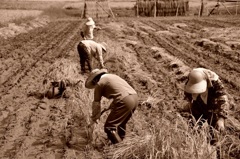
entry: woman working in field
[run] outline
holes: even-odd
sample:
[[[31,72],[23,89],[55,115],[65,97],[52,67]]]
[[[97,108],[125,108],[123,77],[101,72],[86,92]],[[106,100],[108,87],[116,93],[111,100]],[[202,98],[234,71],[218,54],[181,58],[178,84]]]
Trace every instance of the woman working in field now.
[[[229,106],[229,102],[226,91],[225,90],[223,84],[220,79],[218,75],[214,72],[208,69],[202,68],[195,68],[190,72],[188,76],[188,80],[184,87],[185,95],[186,99],[190,102],[191,108],[190,106],[190,111],[197,121],[199,118],[207,120],[207,122],[213,127],[218,129],[216,130],[223,131],[225,128],[225,119],[227,118]],[[214,138],[211,142],[212,144],[216,142]]]
[[[116,75],[107,73],[107,69],[96,69],[91,72],[85,83],[85,87],[89,89],[94,89],[94,100],[92,103],[92,120],[95,122],[100,118],[101,114],[101,98],[104,97],[108,99],[114,99],[110,106],[111,112],[107,118],[106,123],[105,121],[104,129],[107,134],[109,140],[114,144],[119,142],[123,140],[125,136],[126,132],[126,125],[132,115],[138,104],[138,97],[136,91],[123,79]]]

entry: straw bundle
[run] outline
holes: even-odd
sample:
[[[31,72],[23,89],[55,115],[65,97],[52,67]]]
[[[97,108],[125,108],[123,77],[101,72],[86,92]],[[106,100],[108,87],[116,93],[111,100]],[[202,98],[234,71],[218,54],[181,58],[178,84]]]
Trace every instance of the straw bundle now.
[[[79,71],[79,65],[78,63],[74,63],[70,60],[64,59],[60,59],[62,60],[57,60],[56,62],[52,64],[48,71],[48,73],[45,78],[46,79],[51,81],[55,81],[66,80],[70,82],[71,83],[75,83],[80,80],[81,76],[80,78]]]
[[[146,158],[143,156],[146,155],[145,150],[146,147],[148,146],[152,139],[152,137],[151,135],[147,135],[143,137],[138,136],[126,137],[126,139],[119,143],[118,144],[112,145],[106,148],[105,149],[104,151],[106,156],[105,157],[109,159],[120,159],[118,158],[130,159],[134,158],[135,155],[133,154],[137,154],[137,156],[141,156],[142,154],[142,158]]]
[[[156,15],[157,16],[169,16],[182,15],[186,15],[186,14],[189,9],[189,1],[187,0],[138,0],[136,3],[137,9],[138,7],[138,12],[137,14],[141,16],[152,16]]]

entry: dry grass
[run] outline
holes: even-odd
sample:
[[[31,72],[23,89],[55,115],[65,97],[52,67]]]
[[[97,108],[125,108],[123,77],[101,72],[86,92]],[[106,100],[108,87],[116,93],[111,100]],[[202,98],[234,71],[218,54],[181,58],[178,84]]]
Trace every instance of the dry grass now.
[[[29,18],[30,19],[31,19],[38,16],[42,13],[42,11],[34,10],[0,10],[0,22],[1,24],[5,23],[4,24],[9,22],[16,21],[18,19],[25,19],[25,20]]]
[[[149,133],[143,133],[143,135],[137,135],[133,133],[127,136],[125,140],[118,144],[105,147],[106,158],[120,159],[123,158],[127,159],[138,158],[144,159],[153,158],[170,159],[168,158],[175,159],[183,158],[186,159],[200,159],[206,157],[210,159],[215,159],[216,155],[216,147],[210,145],[207,139],[209,127],[205,123],[205,125],[200,131],[197,124],[191,129],[189,127],[188,122],[178,115],[173,118],[173,114],[166,112],[162,118],[155,118],[153,122],[148,122],[148,125],[142,125],[142,126],[145,129],[141,131],[147,132]],[[135,115],[135,120],[141,120],[142,116],[137,116],[141,114]],[[141,128],[140,124],[145,122],[138,122],[134,124]],[[149,118],[144,120],[150,120]]]
[[[61,1],[63,2],[59,1],[50,1],[46,2],[42,1],[3,1],[1,2],[0,3],[0,9],[5,9],[18,10],[16,9],[21,10],[42,10],[46,9],[50,7],[54,7],[61,8],[68,2]]]

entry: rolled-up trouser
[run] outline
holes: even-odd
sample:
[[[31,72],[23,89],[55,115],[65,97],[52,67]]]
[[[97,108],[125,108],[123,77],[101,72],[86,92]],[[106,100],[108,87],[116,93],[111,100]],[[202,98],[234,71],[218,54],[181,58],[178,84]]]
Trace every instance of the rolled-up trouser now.
[[[112,105],[112,110],[108,117],[104,126],[104,130],[107,134],[108,138],[110,139],[112,143],[117,143],[112,133],[112,131],[118,132],[117,133],[122,140],[125,136],[126,132],[126,125],[130,118],[131,118],[132,114],[136,108],[138,104],[138,97],[135,93],[134,95],[129,95],[121,100],[121,101],[117,103]]]
[[[81,42],[80,42],[77,47],[78,53],[79,53],[80,61],[81,71],[84,72],[86,71],[85,67],[85,63],[87,62],[88,68],[91,73],[92,70],[91,59],[89,51],[88,51],[86,46]]]

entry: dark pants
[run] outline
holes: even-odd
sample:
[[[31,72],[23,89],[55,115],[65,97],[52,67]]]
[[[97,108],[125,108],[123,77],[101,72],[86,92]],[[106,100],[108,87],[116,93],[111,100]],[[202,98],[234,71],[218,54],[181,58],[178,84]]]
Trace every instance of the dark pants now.
[[[115,131],[118,136],[122,139],[125,137],[126,131],[126,125],[130,118],[131,118],[132,114],[136,108],[138,104],[138,96],[136,95],[129,95],[119,102],[113,105],[112,111],[111,112],[108,117],[104,126],[104,129],[109,139],[113,144],[118,142],[115,138],[112,132],[113,131]]]
[[[213,111],[208,109],[209,106],[205,104],[204,104],[202,100],[198,99],[197,101],[193,102],[192,109],[191,107],[191,112],[195,119],[198,120],[200,119],[200,122],[197,124],[199,124],[201,128],[201,125],[202,121],[207,121],[207,122],[210,126],[209,132],[210,136],[209,141],[211,142],[209,143],[213,145],[217,142],[217,138],[215,134],[215,130],[217,121],[217,116]]]
[[[78,53],[79,53],[80,61],[81,70],[84,74],[86,71],[85,64],[87,63],[89,71],[91,72],[92,70],[91,60],[89,51],[88,51],[86,46],[81,42],[80,42],[77,47]]]

